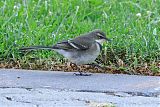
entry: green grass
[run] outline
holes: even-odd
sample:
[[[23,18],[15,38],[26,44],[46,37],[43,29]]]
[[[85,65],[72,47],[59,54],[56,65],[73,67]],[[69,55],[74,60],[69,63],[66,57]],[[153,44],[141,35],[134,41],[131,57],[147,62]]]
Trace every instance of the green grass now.
[[[145,63],[160,62],[160,0],[1,0],[0,3],[0,60],[19,60],[21,59],[26,60],[30,58],[48,59],[52,58],[58,61],[64,58],[58,55],[54,52],[48,51],[39,51],[28,54],[24,56],[18,51],[19,48],[25,46],[41,45],[50,46],[56,43],[56,42],[68,39],[90,31],[94,29],[101,29],[107,34],[108,38],[112,38],[112,43],[105,44],[102,53],[99,58],[99,63],[103,63],[104,65],[113,64],[117,64],[120,58],[126,65],[131,66],[136,66]]]

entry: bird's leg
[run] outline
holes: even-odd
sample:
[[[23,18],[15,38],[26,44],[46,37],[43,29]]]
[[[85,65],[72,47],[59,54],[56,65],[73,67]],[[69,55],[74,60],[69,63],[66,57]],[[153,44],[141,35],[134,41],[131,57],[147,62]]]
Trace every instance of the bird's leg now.
[[[82,69],[80,69],[82,68],[77,66],[77,69],[79,73],[74,73],[74,75],[79,76],[91,76],[92,74],[83,73]]]
[[[83,72],[80,66],[79,68],[75,63],[70,63],[71,68],[74,70],[76,70],[74,69],[78,70],[79,73],[74,73],[74,75],[79,76],[90,76],[92,74],[83,73]]]
[[[102,66],[97,63],[92,63],[90,64],[86,64],[88,65],[95,68],[95,67],[100,68],[102,68]]]

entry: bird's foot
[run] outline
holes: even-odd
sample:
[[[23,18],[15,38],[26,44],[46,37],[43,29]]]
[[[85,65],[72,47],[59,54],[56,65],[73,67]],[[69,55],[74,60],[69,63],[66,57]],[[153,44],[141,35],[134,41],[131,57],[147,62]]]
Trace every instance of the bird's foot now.
[[[85,73],[79,72],[80,73],[75,73],[72,75],[79,76],[91,76],[92,74]]]

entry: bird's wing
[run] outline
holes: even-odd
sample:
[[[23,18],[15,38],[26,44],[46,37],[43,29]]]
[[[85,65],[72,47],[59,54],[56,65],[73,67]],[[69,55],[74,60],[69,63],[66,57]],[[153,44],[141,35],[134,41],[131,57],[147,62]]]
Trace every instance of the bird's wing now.
[[[70,43],[78,49],[81,50],[85,50],[89,49],[92,45],[92,41],[89,40],[89,38],[82,36],[80,36],[72,40],[70,40]]]
[[[89,41],[84,38],[80,39],[82,38],[77,38],[79,39],[76,38],[74,39],[60,42],[53,46],[53,48],[59,49],[70,50],[87,50],[89,47],[90,49],[90,47],[92,44],[88,42]]]
[[[69,41],[61,41],[63,42],[59,42],[52,47],[55,49],[62,49],[66,50],[74,48],[67,42]]]

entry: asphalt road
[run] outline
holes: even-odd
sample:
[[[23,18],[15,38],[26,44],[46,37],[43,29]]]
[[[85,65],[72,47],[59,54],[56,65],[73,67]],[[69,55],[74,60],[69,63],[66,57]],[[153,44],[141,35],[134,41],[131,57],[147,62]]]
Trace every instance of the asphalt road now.
[[[107,106],[126,107],[160,107],[160,77],[152,76],[146,76],[126,75],[120,74],[122,75],[110,74],[94,74],[91,76],[77,76],[73,75],[73,72],[47,71],[24,70],[6,69],[0,69],[0,107],[100,107]]]

